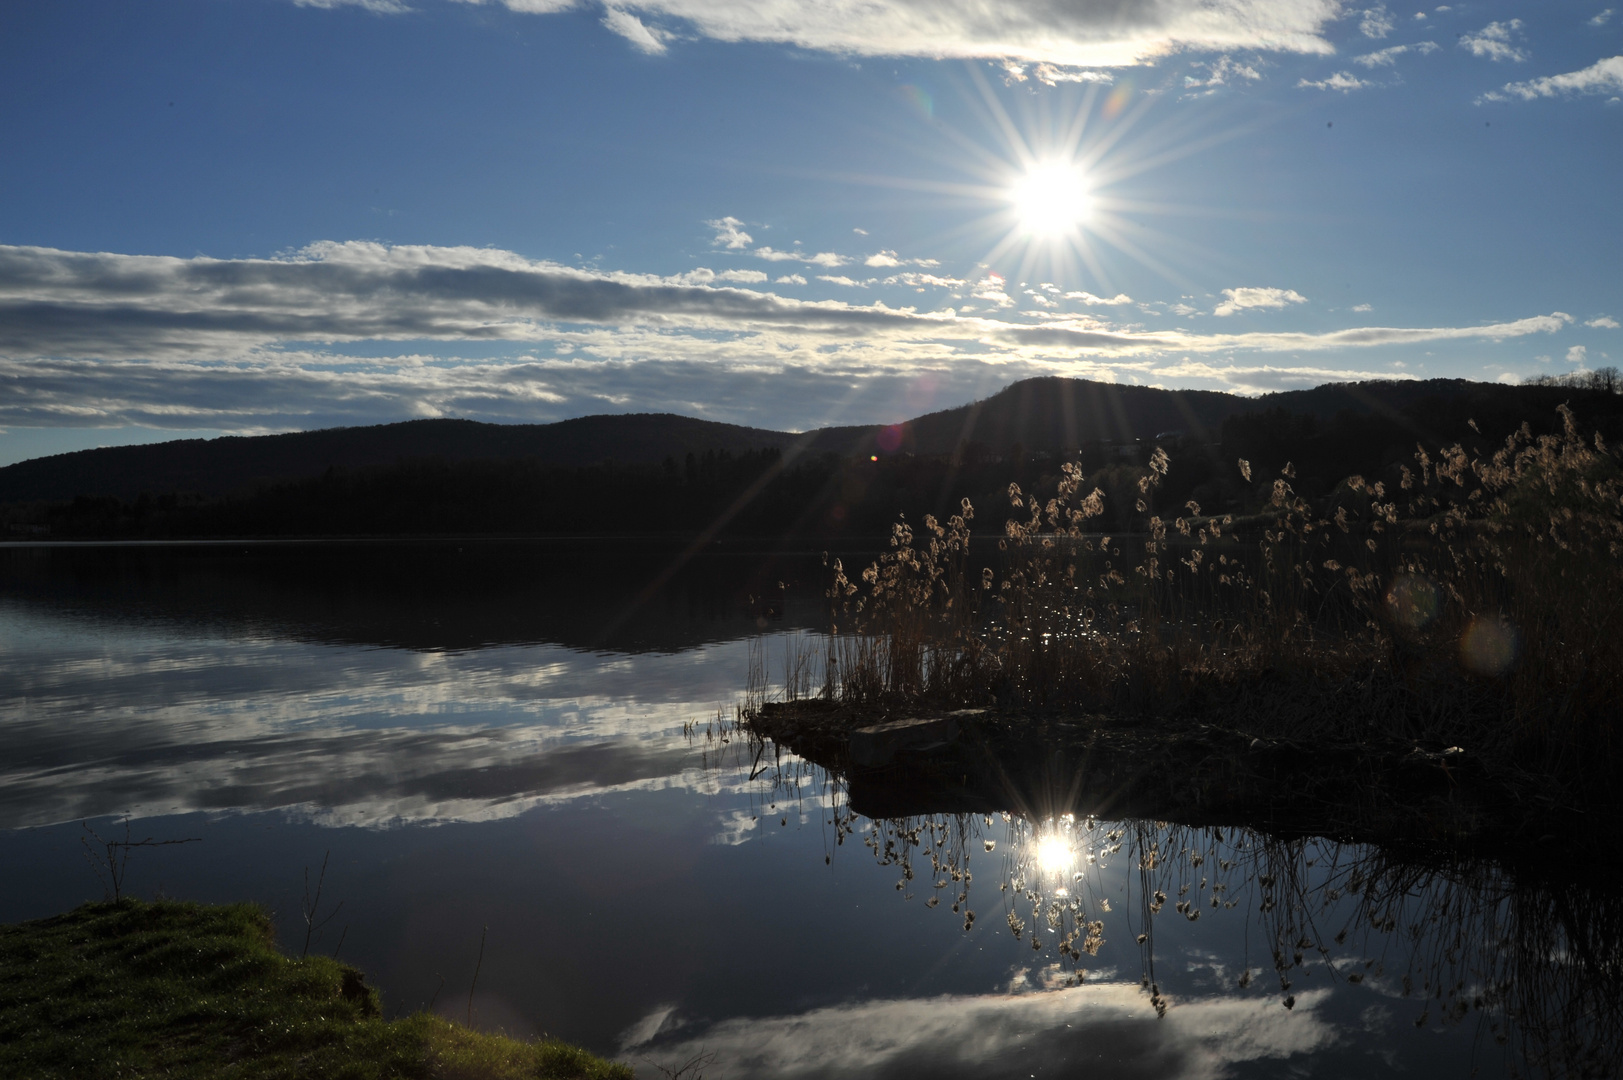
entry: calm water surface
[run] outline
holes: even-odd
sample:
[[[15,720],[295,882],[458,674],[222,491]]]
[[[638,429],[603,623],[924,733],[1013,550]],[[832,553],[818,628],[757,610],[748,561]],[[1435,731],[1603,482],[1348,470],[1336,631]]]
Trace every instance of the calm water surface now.
[[[820,625],[818,558],[713,550],[685,560],[673,549],[474,543],[0,550],[0,920],[42,917],[104,894],[81,846],[85,822],[99,834],[201,841],[134,852],[126,886],[131,895],[260,902],[275,912],[284,945],[302,948],[304,879],[329,859],[315,944],[365,969],[392,1013],[426,1007],[520,1035],[553,1034],[637,1064],[644,1076],[707,1053],[709,1077],[1501,1076],[1557,1044],[1585,1043],[1599,1068],[1611,1051],[1589,996],[1615,991],[1616,949],[1573,973],[1574,942],[1550,932],[1552,896],[1528,894],[1489,865],[1421,865],[1371,848],[1169,823],[943,817],[871,822],[846,810],[838,778],[728,733],[756,655],[774,676]]]

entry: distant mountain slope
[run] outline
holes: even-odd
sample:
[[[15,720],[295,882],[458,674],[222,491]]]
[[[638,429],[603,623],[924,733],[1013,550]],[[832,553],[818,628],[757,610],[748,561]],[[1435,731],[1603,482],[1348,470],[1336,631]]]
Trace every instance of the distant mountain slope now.
[[[81,494],[133,497],[141,493],[188,492],[215,496],[263,482],[319,475],[330,467],[353,469],[416,458],[455,460],[533,458],[555,465],[578,466],[608,461],[657,464],[665,458],[723,450],[736,455],[751,449],[787,449],[803,437],[788,433],[743,427],[669,414],[628,414],[585,417],[544,425],[502,425],[450,419],[428,419],[383,425],[261,436],[186,440],[137,446],[101,448],[29,460],[0,469],[0,502],[68,499]]]
[[[257,437],[231,437],[90,450],[35,459],[0,468],[0,502],[64,501],[82,494],[131,498],[142,492],[220,495],[265,482],[318,476],[331,467],[354,469],[428,457],[454,461],[530,459],[563,467],[601,463],[657,464],[668,456],[771,449],[809,453],[864,454],[899,451],[930,455],[954,453],[963,444],[979,444],[990,453],[1006,454],[1017,444],[1027,451],[1073,449],[1089,443],[1128,443],[1175,430],[1202,442],[1217,442],[1225,419],[1275,409],[1327,420],[1342,412],[1384,416],[1420,438],[1456,438],[1468,417],[1496,427],[1549,417],[1561,401],[1602,401],[1607,414],[1619,410],[1618,395],[1553,386],[1517,386],[1452,379],[1343,383],[1247,398],[1224,392],[1162,389],[1055,377],[1025,379],[981,401],[924,415],[896,426],[855,426],[820,429],[803,435],[744,427],[670,414],[595,415],[544,425],[508,425],[441,419]]]

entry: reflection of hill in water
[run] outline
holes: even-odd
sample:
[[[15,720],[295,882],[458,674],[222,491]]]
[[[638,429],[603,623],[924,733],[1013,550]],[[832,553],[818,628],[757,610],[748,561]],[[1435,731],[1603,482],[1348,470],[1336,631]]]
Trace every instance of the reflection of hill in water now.
[[[1473,1032],[1480,1074],[1594,1078],[1623,1076],[1623,902],[1616,841],[1588,830],[1500,844],[1496,852],[1478,836],[1464,852],[1441,840],[1392,846],[1353,839],[1316,834],[1268,805],[1252,814],[1179,823],[1186,800],[1170,796],[1160,813],[1137,791],[1129,818],[1112,790],[1043,784],[1043,792],[1008,791],[1008,813],[954,805],[931,811],[915,785],[887,798],[884,772],[868,772],[859,796],[840,762],[831,768],[780,752],[738,731],[727,745],[708,744],[712,762],[727,767],[730,754],[762,777],[761,802],[820,805],[835,829],[831,849],[860,839],[878,865],[894,869],[901,898],[928,908],[948,907],[967,932],[979,921],[1048,958],[1053,985],[1083,986],[1106,941],[1139,953],[1143,993],[1160,1014],[1184,1002],[1157,977],[1157,933],[1179,942],[1194,934],[1211,970],[1227,973],[1227,994],[1270,994],[1288,1010],[1300,1001],[1323,1007],[1325,991],[1350,997],[1347,1016],[1377,1008],[1395,1014],[1397,1025]],[[1190,963],[1188,946],[1160,953],[1164,977]],[[859,808],[906,804],[905,816],[867,817]]]
[[[817,556],[711,549],[687,559],[681,547],[584,541],[546,543],[451,541],[412,543],[239,544],[31,548],[0,549],[0,597],[45,603],[93,618],[235,628],[302,640],[426,650],[466,649],[492,645],[548,643],[579,649],[629,652],[670,651],[747,636],[764,627],[817,626],[822,566]]]

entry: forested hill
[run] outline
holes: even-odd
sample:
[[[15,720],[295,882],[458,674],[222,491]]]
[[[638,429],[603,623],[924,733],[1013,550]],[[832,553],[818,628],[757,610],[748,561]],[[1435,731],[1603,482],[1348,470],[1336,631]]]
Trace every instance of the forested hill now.
[[[544,425],[506,425],[451,419],[428,419],[381,425],[273,435],[182,440],[158,444],[94,449],[35,459],[0,468],[0,502],[59,501],[85,494],[132,498],[143,492],[221,495],[266,483],[319,476],[330,469],[351,470],[421,459],[456,461],[534,459],[553,466],[578,467],[613,461],[623,464],[659,464],[669,455],[680,461],[687,453],[726,452],[734,456],[756,449],[786,450],[804,437],[790,433],[743,427],[670,414],[596,415]]]
[[[65,502],[81,495],[133,499],[143,493],[219,497],[265,486],[411,462],[524,462],[551,469],[577,469],[611,463],[620,467],[686,466],[686,455],[740,457],[753,452],[778,451],[785,465],[831,453],[842,457],[905,454],[989,459],[1149,442],[1168,433],[1208,447],[1225,440],[1225,426],[1241,419],[1288,416],[1344,426],[1363,417],[1381,420],[1381,439],[1398,447],[1462,439],[1473,419],[1485,430],[1512,430],[1522,419],[1551,418],[1557,405],[1570,401],[1582,411],[1593,401],[1609,416],[1618,409],[1613,373],[1603,380],[1555,385],[1508,385],[1460,380],[1408,380],[1335,384],[1252,397],[1212,391],[1172,390],[1054,377],[1023,380],[980,402],[923,415],[896,425],[827,428],[803,434],[751,428],[669,414],[602,415],[539,425],[509,425],[442,419],[254,437],[231,437],[90,450],[35,459],[0,469],[0,504]],[[1266,424],[1270,439],[1285,429],[1276,418]],[[1306,436],[1292,428],[1286,443]]]
[[[1511,385],[1448,379],[1340,383],[1250,397],[1213,391],[1173,390],[1052,377],[1024,380],[983,401],[921,416],[903,425],[902,448],[920,454],[952,454],[963,444],[979,444],[993,454],[1008,455],[1012,449],[1062,451],[1090,444],[1127,444],[1172,432],[1199,443],[1218,443],[1225,421],[1237,416],[1280,412],[1326,422],[1340,415],[1375,416],[1409,427],[1415,439],[1427,442],[1457,437],[1449,434],[1472,418],[1499,428],[1553,413],[1557,404],[1611,391],[1585,385]]]

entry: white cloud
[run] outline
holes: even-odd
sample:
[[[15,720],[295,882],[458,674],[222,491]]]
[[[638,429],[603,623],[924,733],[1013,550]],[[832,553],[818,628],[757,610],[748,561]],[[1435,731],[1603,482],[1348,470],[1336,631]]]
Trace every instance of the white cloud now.
[[[1079,301],[1090,306],[1112,306],[1129,304],[1133,303],[1132,299],[1124,293],[1119,293],[1115,296],[1108,298],[1097,296],[1086,291],[1064,292],[1064,298]]]
[[[1371,53],[1355,57],[1353,62],[1372,68],[1379,66],[1391,66],[1399,56],[1412,52],[1425,55],[1438,50],[1439,46],[1435,42],[1425,41],[1410,45],[1394,46]]]
[[[774,283],[781,284],[806,285],[808,282],[804,275],[796,274],[790,274],[781,276],[775,279]]]
[[[1600,60],[1589,67],[1578,71],[1521,82],[1506,84],[1501,90],[1483,95],[1483,99],[1500,101],[1516,98],[1527,100],[1576,94],[1618,93],[1623,90],[1623,55]]]
[[[1212,312],[1218,316],[1228,316],[1245,309],[1280,309],[1290,304],[1306,303],[1306,298],[1293,290],[1265,287],[1243,287],[1221,290],[1224,298]]]
[[[737,269],[718,272],[702,266],[692,271],[666,279],[674,284],[697,285],[707,285],[718,281],[751,284],[765,283],[769,276],[761,271]]]
[[[868,231],[859,227],[854,227],[852,231],[855,235],[865,236],[869,235]]]
[[[1189,76],[1184,77],[1184,85],[1187,90],[1199,87],[1214,88],[1226,85],[1236,79],[1255,81],[1261,79],[1261,75],[1253,65],[1238,63],[1225,54],[1208,64],[1197,62],[1195,66],[1207,68],[1206,79]]]
[[[664,40],[668,35],[647,25],[635,15],[618,7],[607,6],[601,23],[608,29],[624,38],[640,51],[653,56],[666,52]]]
[[[1311,387],[1334,381],[1338,382],[1390,379],[1413,379],[1417,376],[1401,373],[1404,364],[1397,362],[1393,366],[1401,371],[1395,375],[1392,371],[1334,369],[1312,366],[1293,366],[1216,364],[1184,358],[1181,362],[1165,366],[1157,366],[1149,373],[1161,382],[1197,380],[1220,385],[1234,392],[1256,394]]]
[[[1568,348],[1565,358],[1567,362],[1583,368],[1587,360],[1587,348],[1582,345],[1575,345]]]
[[[1614,9],[1607,8],[1588,20],[1588,25],[1598,28],[1606,24],[1614,13]]]
[[[1162,0],[1156,3],[1059,3],[1054,0],[1009,0],[995,5],[976,0],[893,0],[887,3],[847,0],[626,0],[612,9],[681,22],[702,36],[723,41],[773,42],[847,55],[1004,59],[1052,66],[1040,78],[1093,81],[1089,75],[1068,70],[1140,64],[1182,50],[1230,51],[1239,49],[1325,54],[1335,51],[1322,33],[1341,14],[1341,0],[1226,0],[1220,6],[1208,0]],[[520,0],[506,0],[508,6],[519,10]]]
[[[704,223],[718,232],[712,242],[713,246],[723,246],[729,249],[745,249],[754,241],[751,235],[743,231],[743,222],[731,216],[707,221]]]
[[[1360,29],[1364,36],[1373,39],[1380,39],[1385,37],[1393,30],[1394,23],[1384,4],[1379,4],[1374,7],[1363,12],[1360,24]]]
[[[578,0],[502,0],[503,5],[514,11],[531,14],[550,14],[568,10],[578,6]],[[460,0],[464,2],[476,4],[485,2],[485,0]]]
[[[1344,71],[1335,73],[1325,79],[1313,81],[1303,78],[1298,83],[1298,88],[1308,88],[1339,91],[1345,93],[1367,87],[1371,84],[1354,76],[1350,73]]]
[[[1351,307],[1351,311],[1360,313],[1369,312],[1372,310],[1372,305],[1368,303],[1362,303]]]
[[[856,280],[844,275],[817,275],[818,280],[845,287],[867,288],[868,282]]]
[[[1529,55],[1525,50],[1512,44],[1513,37],[1519,34],[1522,24],[1520,19],[1511,19],[1504,22],[1495,21],[1490,23],[1480,31],[1462,36],[1459,43],[1461,47],[1468,49],[1473,55],[1497,62],[1506,60],[1521,62],[1527,60]]]
[[[1620,323],[1615,319],[1609,316],[1600,316],[1594,319],[1585,321],[1584,325],[1593,328],[1605,328],[1616,329],[1620,327]]]
[[[864,260],[864,264],[869,267],[882,268],[897,267],[903,265],[903,260],[899,259],[894,251],[885,250],[870,256]]]
[[[1110,84],[1114,82],[1114,76],[1107,72],[1084,69],[1065,68],[1048,63],[1040,63],[1031,68],[1031,77],[1046,85],[1055,86],[1064,83],[1087,83]]]
[[[850,259],[831,252],[822,252],[807,256],[802,252],[776,250],[767,245],[752,250],[750,254],[769,261],[798,261],[830,268],[838,267],[850,263]]]
[[[377,14],[400,14],[408,12],[412,9],[400,0],[294,0],[296,6],[329,9],[348,6],[359,7]]]
[[[884,285],[900,285],[912,287],[930,286],[949,289],[960,289],[968,284],[967,280],[946,276],[908,271],[884,279]]]
[[[1001,308],[1011,307],[1016,302],[1005,292],[1005,281],[1001,276],[994,273],[988,275],[975,283],[971,294],[973,298],[988,301]]]

